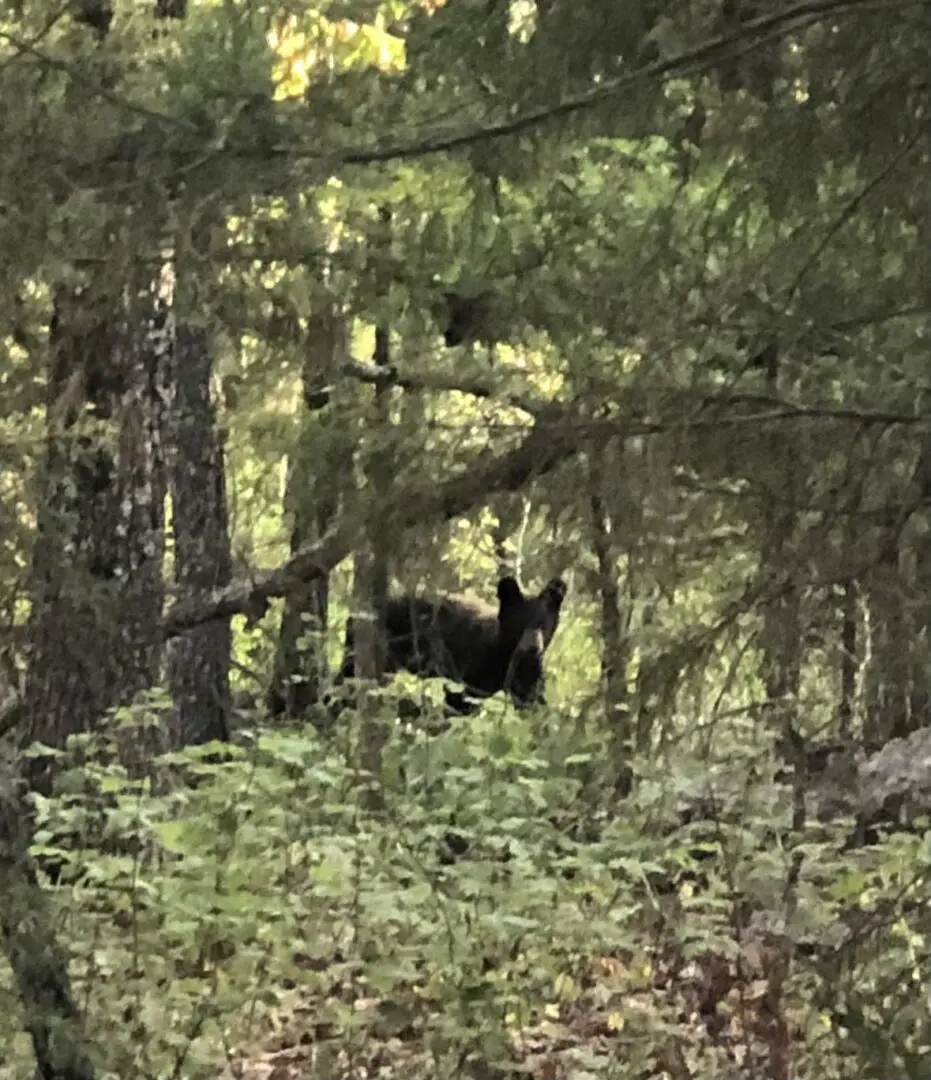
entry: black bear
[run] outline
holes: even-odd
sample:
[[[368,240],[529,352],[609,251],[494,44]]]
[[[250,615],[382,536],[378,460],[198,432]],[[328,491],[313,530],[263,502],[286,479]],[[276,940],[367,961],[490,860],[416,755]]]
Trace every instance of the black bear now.
[[[443,335],[445,345],[450,348],[463,344],[467,344],[492,336],[490,302],[487,295],[470,296],[447,290],[442,297],[445,305]]]
[[[387,601],[385,623],[385,674],[405,670],[423,677],[442,677],[464,685],[464,692],[446,691],[447,708],[463,716],[478,708],[466,698],[485,698],[506,689],[519,709],[543,701],[544,684],[543,657],[558,626],[566,585],[562,580],[554,577],[536,597],[526,597],[514,577],[507,576],[498,581],[498,609],[475,601],[451,597],[430,598],[416,595],[393,596]],[[354,676],[353,624],[351,617],[347,625],[344,660],[339,680]]]

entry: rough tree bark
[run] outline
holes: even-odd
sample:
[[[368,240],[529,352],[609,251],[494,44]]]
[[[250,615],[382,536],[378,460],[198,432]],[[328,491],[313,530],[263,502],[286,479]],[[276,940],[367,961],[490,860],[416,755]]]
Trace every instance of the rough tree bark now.
[[[228,586],[232,574],[223,447],[211,392],[212,354],[208,331],[182,323],[177,326],[171,368],[168,422],[170,452],[168,456],[174,545],[174,579],[180,596],[196,591],[207,591]],[[172,643],[169,660],[169,683],[178,715],[178,738],[180,745],[196,745],[229,738],[231,632],[229,619],[222,619],[193,629]]]
[[[89,288],[57,293],[51,329],[51,368],[48,381],[48,446],[44,470],[45,493],[38,511],[38,528],[32,563],[29,663],[23,693],[23,741],[39,740],[60,748],[71,733],[90,730],[108,709],[131,702],[134,696],[157,682],[161,647],[164,469],[160,437],[165,373],[168,353],[164,316],[153,288],[137,296],[126,321],[120,316],[123,298]]]

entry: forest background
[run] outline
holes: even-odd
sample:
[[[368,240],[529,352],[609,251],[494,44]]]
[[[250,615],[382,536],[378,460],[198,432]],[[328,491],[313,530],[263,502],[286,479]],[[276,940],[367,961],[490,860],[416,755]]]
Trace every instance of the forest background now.
[[[45,1078],[383,1075],[414,1076],[922,1077],[931,1070],[927,726],[931,704],[931,8],[922,0],[682,0],[404,0],[335,3],[7,1],[0,8],[0,646],[4,751],[0,796],[0,928],[8,964],[1,974],[0,1076]],[[492,596],[498,575],[517,572],[530,589],[559,573],[570,589],[547,665],[548,704],[523,715],[495,697],[474,716],[443,723],[440,684],[379,677],[378,618],[363,635],[363,691],[343,708],[325,699],[348,611],[378,613],[393,586]]]

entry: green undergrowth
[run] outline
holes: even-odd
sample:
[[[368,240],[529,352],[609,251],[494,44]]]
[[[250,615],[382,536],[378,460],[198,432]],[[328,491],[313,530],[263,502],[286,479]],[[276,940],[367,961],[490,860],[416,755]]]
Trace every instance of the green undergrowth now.
[[[459,721],[435,737],[395,726],[387,746],[378,815],[363,796],[372,780],[357,769],[359,731],[345,713],[339,735],[325,742],[311,727],[243,732],[235,746],[204,746],[159,757],[144,778],[133,777],[118,762],[117,745],[138,720],[130,711],[101,733],[74,740],[55,798],[39,801],[34,852],[42,867],[57,863],[58,934],[70,951],[74,990],[100,1055],[101,1076],[208,1077],[287,1031],[317,1047],[319,1074],[371,1055],[373,1045],[417,1045],[419,1069],[452,1076],[468,1061],[501,1070],[513,1059],[516,1033],[536,1030],[556,1010],[591,993],[591,965],[601,956],[619,959],[622,1003],[650,980],[663,948],[689,959],[711,951],[734,955],[734,892],[773,897],[789,856],[773,843],[760,844],[781,809],[776,787],[745,805],[743,821],[696,833],[694,826],[659,827],[680,794],[646,778],[621,810],[599,794],[598,742],[562,732],[557,714],[529,721],[490,703],[477,718]],[[654,1060],[679,1007],[654,1002],[649,1009],[612,1005],[615,1042],[588,1064],[598,1074],[631,1076]],[[836,843],[822,839],[817,870],[804,881],[802,910],[814,928],[835,922],[844,893],[864,887],[836,859]],[[705,848],[719,856],[697,887],[696,876]],[[29,1048],[4,1034],[7,1061]],[[585,752],[567,754],[568,741]]]

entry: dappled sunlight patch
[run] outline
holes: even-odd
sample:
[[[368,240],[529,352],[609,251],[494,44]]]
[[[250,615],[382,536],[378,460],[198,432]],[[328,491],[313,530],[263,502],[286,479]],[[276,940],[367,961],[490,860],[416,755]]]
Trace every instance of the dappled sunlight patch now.
[[[403,39],[390,33],[379,23],[359,24],[350,19],[330,20],[319,12],[303,17],[289,16],[268,34],[268,45],[279,58],[275,69],[276,99],[301,98],[306,94],[316,75],[342,70],[374,68],[384,72],[400,72],[406,67],[406,51]]]

